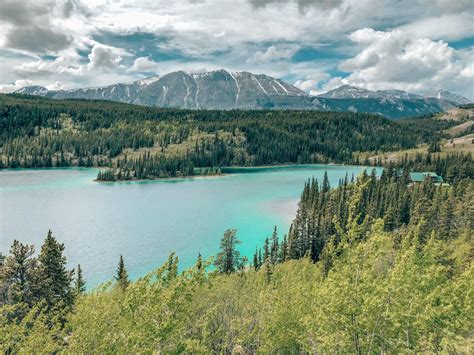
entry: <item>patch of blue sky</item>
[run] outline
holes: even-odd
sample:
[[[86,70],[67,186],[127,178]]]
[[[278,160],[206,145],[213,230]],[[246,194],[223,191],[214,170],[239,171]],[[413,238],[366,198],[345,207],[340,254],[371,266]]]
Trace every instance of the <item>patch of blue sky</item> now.
[[[53,61],[59,57],[52,55],[43,55],[39,57],[42,59],[40,60],[49,61]]]
[[[474,47],[474,37],[469,37],[461,40],[455,41],[451,41],[449,42],[449,46],[456,49],[463,49],[467,48]]]
[[[331,69],[326,72],[332,77],[339,77],[344,78],[350,75],[350,73],[348,72],[341,71],[337,69]]]
[[[89,61],[88,55],[91,53],[92,46],[88,46],[88,49],[83,50],[79,49],[76,49],[76,53],[80,56],[79,62],[83,64],[86,63],[90,62]]]
[[[304,47],[297,51],[292,58],[292,61],[296,63],[301,62],[322,60],[326,61],[329,59],[333,59],[336,61],[338,61],[345,58],[346,56],[336,51],[323,46],[318,48],[308,47]]]
[[[106,32],[103,32],[92,37],[93,39],[106,45],[124,49],[138,57],[148,57],[150,60],[159,61],[182,60],[188,58],[175,49],[166,49],[166,45],[169,39],[165,36],[159,36],[145,32],[137,32],[129,34],[118,34]]]

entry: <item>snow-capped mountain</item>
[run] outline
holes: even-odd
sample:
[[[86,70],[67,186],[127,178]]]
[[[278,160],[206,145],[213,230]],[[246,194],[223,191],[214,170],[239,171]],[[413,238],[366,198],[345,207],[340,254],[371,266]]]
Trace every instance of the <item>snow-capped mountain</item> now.
[[[423,99],[423,96],[399,90],[394,89],[373,91],[349,85],[343,85],[339,87],[325,93],[318,95],[318,97],[329,98],[384,98],[407,99],[409,100],[414,99]]]
[[[75,98],[99,100],[110,100],[149,106],[186,108],[191,109],[206,109],[261,108],[284,107],[289,105],[302,108],[298,103],[299,99],[307,96],[303,91],[278,79],[265,75],[246,72],[231,72],[223,70],[193,74],[182,71],[173,72],[161,77],[152,77],[143,79],[130,83],[122,83],[101,87],[66,90],[50,91],[42,87],[26,87],[16,91],[19,93],[44,96],[57,99],[66,99]]]
[[[223,70],[201,73],[187,73],[183,71],[173,72],[160,77],[155,76],[128,83],[120,83],[101,87],[64,90],[50,90],[40,86],[31,86],[20,89],[16,93],[42,96],[57,99],[73,99],[110,100],[147,106],[195,109],[306,109],[343,112],[345,111],[375,113],[391,118],[397,118],[419,116],[442,111],[455,107],[460,100],[458,95],[442,93],[439,98],[429,98],[399,90],[386,90],[372,91],[356,87],[345,85],[318,96],[311,96],[292,85],[281,80],[265,75],[246,72],[232,72]]]
[[[449,91],[440,90],[438,91],[432,95],[428,95],[425,97],[432,97],[443,100],[451,101],[462,105],[471,103],[471,100],[467,99],[467,98],[457,94],[449,92]]]
[[[351,99],[358,98],[380,98],[395,99],[414,100],[433,99],[433,98],[458,104],[465,104],[470,103],[470,100],[462,96],[446,91],[439,91],[432,95],[428,95],[424,96],[400,90],[393,89],[387,90],[381,90],[373,91],[349,85],[343,85],[341,86],[322,94],[318,95],[318,97],[327,98]]]
[[[31,95],[42,96],[47,96],[49,92],[50,91],[46,88],[42,86],[26,86],[28,87],[24,87],[16,91],[16,93]]]

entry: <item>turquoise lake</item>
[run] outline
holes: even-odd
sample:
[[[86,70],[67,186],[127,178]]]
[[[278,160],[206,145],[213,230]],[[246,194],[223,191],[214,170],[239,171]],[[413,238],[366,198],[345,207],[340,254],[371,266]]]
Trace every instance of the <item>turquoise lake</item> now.
[[[0,251],[6,255],[14,239],[34,245],[38,251],[49,229],[58,240],[65,244],[65,253],[71,268],[80,263],[89,289],[113,278],[120,253],[123,254],[129,274],[132,278],[140,277],[162,264],[171,252],[175,251],[179,257],[181,268],[193,265],[199,252],[206,258],[218,252],[220,238],[227,228],[237,228],[237,236],[243,242],[238,246],[241,253],[251,258],[257,245],[260,246],[276,225],[281,236],[286,233],[295,214],[299,197],[305,181],[313,177],[321,181],[326,170],[332,187],[347,174],[357,176],[365,167],[324,165],[297,165],[282,167],[243,169],[234,169],[232,174],[219,177],[202,177],[154,181],[107,183],[98,183],[93,181],[97,174],[97,169],[29,169],[0,171]]]

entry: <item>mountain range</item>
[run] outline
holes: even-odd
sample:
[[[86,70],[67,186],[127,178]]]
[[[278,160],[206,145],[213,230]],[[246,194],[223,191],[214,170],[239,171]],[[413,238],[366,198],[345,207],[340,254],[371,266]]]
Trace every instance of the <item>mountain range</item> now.
[[[41,86],[31,86],[20,89],[16,93],[42,96],[57,99],[76,99],[109,100],[148,106],[194,109],[310,109],[326,111],[344,111],[376,113],[393,119],[418,116],[446,110],[469,102],[467,98],[441,90],[429,98],[399,90],[388,90],[372,91],[347,85],[345,85],[318,96],[312,96],[294,86],[283,81],[266,75],[246,72],[233,72],[222,70],[202,73],[187,73],[183,71],[173,72],[160,77],[155,76],[128,83],[120,83],[101,87],[64,90],[50,90]]]

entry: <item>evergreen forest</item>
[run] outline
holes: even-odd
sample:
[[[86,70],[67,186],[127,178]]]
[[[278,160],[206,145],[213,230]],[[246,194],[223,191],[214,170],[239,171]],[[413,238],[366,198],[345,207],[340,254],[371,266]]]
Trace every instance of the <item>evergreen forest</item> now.
[[[415,148],[420,144],[436,142],[443,137],[443,131],[457,123],[444,120],[435,120],[430,117],[408,120],[392,121],[376,115],[357,113],[341,113],[310,111],[242,110],[216,111],[210,110],[186,110],[151,108],[113,102],[78,100],[56,100],[16,94],[2,95],[0,97],[0,168],[61,167],[105,167],[98,175],[98,180],[150,179],[205,174],[219,174],[222,167],[237,166],[254,166],[296,163],[326,163],[369,164],[361,153],[376,153]]]

